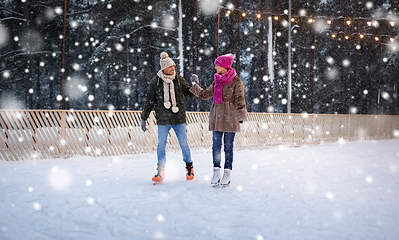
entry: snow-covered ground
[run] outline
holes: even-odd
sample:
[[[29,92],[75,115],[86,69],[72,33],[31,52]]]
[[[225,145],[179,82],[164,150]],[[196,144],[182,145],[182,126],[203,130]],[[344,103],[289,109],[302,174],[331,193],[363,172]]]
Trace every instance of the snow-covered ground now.
[[[262,149],[250,149],[236,150],[231,187],[216,189],[209,185],[212,172],[211,150],[205,149],[192,151],[195,169],[195,180],[185,181],[184,164],[179,153],[168,152],[165,181],[162,185],[152,186],[151,177],[155,174],[156,154],[150,154],[95,158],[87,157],[77,157],[66,159],[36,160],[13,162],[0,161],[0,240],[45,239],[191,239],[356,239],[399,239],[399,139],[393,140],[345,142],[295,147],[279,146]]]

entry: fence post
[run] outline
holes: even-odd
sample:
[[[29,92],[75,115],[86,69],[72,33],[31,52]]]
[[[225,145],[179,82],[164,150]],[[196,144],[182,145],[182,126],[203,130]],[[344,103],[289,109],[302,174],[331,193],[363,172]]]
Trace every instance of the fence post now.
[[[312,132],[311,130],[312,136],[312,140],[313,144],[315,144],[316,130],[316,125],[315,127],[316,123],[316,115],[314,114],[312,114]]]
[[[59,139],[60,145],[60,151],[61,157],[66,157],[66,111],[62,111],[61,109],[60,130],[60,141]]]
[[[155,141],[156,129],[155,131],[156,126],[155,122],[156,122],[154,114],[154,112],[152,111],[149,116],[149,117],[147,121],[149,123],[147,128],[149,131],[149,135],[150,135],[149,139],[150,141],[149,145],[150,149],[154,150],[156,149],[156,145]]]
[[[348,141],[352,140],[351,139],[351,117],[352,116],[348,115]]]
[[[380,116],[377,115],[378,124],[377,139],[378,140],[380,140]]]

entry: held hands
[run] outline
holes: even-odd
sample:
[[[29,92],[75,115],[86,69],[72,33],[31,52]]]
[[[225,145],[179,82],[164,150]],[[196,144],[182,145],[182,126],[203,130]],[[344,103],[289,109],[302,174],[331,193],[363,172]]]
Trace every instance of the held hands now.
[[[141,120],[141,129],[145,132],[147,129],[146,125],[146,121],[142,119]]]
[[[196,74],[192,74],[190,79],[193,86],[196,84],[200,85],[199,84],[199,79],[197,75]]]
[[[249,125],[248,121],[240,121],[241,125],[241,131],[244,135],[245,134],[249,127]]]

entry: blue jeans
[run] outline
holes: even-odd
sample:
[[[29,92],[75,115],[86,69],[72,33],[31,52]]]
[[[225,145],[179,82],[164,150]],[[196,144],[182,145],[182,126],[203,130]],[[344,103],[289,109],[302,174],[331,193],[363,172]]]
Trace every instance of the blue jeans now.
[[[181,149],[182,149],[183,161],[187,163],[191,163],[192,162],[190,149],[187,140],[186,128],[186,124],[184,122],[183,124],[169,125],[158,125],[158,139],[157,152],[158,164],[165,164],[166,162],[166,154],[165,150],[167,142],[167,138],[170,130],[172,127],[178,139]]]
[[[212,148],[213,160],[213,166],[216,167],[221,167],[221,155],[222,139],[223,137],[224,146],[225,158],[225,162],[224,169],[228,169],[232,170],[233,158],[233,145],[235,136],[235,132],[225,132],[213,131],[213,144]]]

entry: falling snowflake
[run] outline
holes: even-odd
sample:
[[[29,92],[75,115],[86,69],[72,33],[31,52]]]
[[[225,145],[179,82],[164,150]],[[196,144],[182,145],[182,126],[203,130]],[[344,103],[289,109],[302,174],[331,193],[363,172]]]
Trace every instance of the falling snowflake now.
[[[339,74],[339,72],[337,68],[330,68],[328,69],[327,69],[326,73],[327,77],[331,80],[333,80],[337,79],[337,78]]]
[[[120,52],[123,51],[124,48],[123,47],[120,43],[116,43],[115,45],[115,49]]]
[[[7,70],[3,72],[3,78],[9,78],[10,76],[10,71]]]
[[[169,15],[167,15],[163,18],[162,22],[162,26],[165,28],[175,28],[176,24],[176,22],[173,16]]]
[[[158,23],[156,22],[152,22],[150,26],[155,29],[156,28],[158,27]]]
[[[327,31],[329,29],[330,25],[329,25],[323,20],[321,19],[317,19],[314,25],[315,32],[316,31],[320,33]]]
[[[84,183],[88,186],[91,186],[92,185],[92,181],[90,180],[88,180]]]
[[[358,108],[356,107],[351,107],[350,109],[350,113],[354,114],[358,113]]]
[[[267,109],[267,110],[269,113],[273,113],[274,111],[274,107],[273,106],[269,106]]]
[[[279,76],[284,77],[286,74],[286,70],[282,69],[281,68],[278,72]]]
[[[200,1],[200,7],[203,13],[206,15],[216,14],[217,10],[219,6],[219,2],[214,0],[204,0]]]
[[[50,185],[54,188],[58,190],[67,188],[70,185],[71,177],[68,171],[63,169],[59,169],[57,166],[53,167],[51,172],[49,178]]]
[[[160,222],[164,222],[165,220],[164,216],[160,214],[157,215],[157,220]]]
[[[381,97],[386,100],[389,100],[390,98],[390,97],[389,93],[388,93],[384,91],[381,93]]]
[[[38,211],[42,210],[41,209],[41,205],[37,202],[33,202],[33,208]]]
[[[71,28],[76,29],[78,26],[78,22],[77,21],[73,21],[70,23],[71,27]]]
[[[6,44],[8,40],[9,36],[8,31],[8,29],[4,27],[1,24],[0,27],[0,48]]]
[[[334,196],[334,194],[330,192],[328,192],[327,191],[326,196],[329,200],[333,200]]]
[[[331,64],[330,65],[334,64],[335,61],[334,60],[332,57],[327,57],[326,59],[327,63]]]
[[[342,63],[343,66],[345,67],[349,67],[350,65],[351,64],[349,59],[344,59]]]
[[[371,176],[367,176],[365,179],[365,181],[368,185],[369,184],[373,183],[373,178]]]
[[[95,203],[95,202],[94,198],[90,197],[87,199],[87,202],[91,205]]]
[[[40,33],[38,32],[33,31],[24,32],[21,38],[21,46],[23,51],[27,53],[32,53],[41,50],[43,46],[44,42],[44,41]]]

